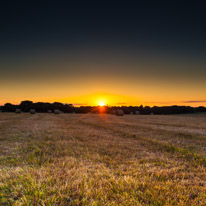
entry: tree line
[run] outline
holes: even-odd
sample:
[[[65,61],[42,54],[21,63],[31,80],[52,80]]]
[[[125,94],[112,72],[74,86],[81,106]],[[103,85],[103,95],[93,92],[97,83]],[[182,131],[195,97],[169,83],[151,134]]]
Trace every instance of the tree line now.
[[[32,109],[33,109],[37,112],[42,113],[46,113],[49,111],[53,111],[57,109],[65,113],[70,113],[74,112],[74,108],[72,104],[64,104],[57,102],[52,103],[48,103],[40,102],[34,103],[31,101],[23,101],[18,105],[14,105],[10,103],[7,103],[0,107],[0,110],[3,112],[14,112],[18,109],[19,110],[21,110],[21,112],[28,112]]]
[[[36,111],[36,112],[43,113],[54,112],[54,110],[58,110],[64,113],[111,113],[111,114],[118,110],[122,110],[125,114],[180,114],[189,113],[206,112],[206,107],[201,106],[197,107],[183,106],[161,106],[163,107],[155,106],[151,107],[147,106],[118,106],[120,107],[114,106],[85,106],[75,107],[71,104],[65,104],[57,102],[51,103],[39,102],[35,103],[31,101],[22,101],[19,105],[15,105],[10,103],[7,103],[2,106],[0,106],[0,111],[3,112],[17,112],[15,111],[19,110],[22,112],[28,112],[32,109]]]

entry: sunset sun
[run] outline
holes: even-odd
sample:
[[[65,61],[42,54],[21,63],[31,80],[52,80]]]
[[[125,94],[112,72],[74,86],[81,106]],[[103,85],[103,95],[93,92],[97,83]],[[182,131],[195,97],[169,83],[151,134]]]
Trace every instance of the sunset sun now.
[[[97,105],[101,106],[105,106],[105,103],[103,102],[99,102],[99,104]]]

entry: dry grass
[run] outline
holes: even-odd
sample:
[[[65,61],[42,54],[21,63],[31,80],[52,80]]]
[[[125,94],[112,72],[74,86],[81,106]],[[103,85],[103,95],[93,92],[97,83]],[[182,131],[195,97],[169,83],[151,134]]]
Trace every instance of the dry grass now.
[[[63,114],[59,115],[49,114],[5,114],[0,114],[0,205],[169,205],[186,205],[206,205],[206,115],[176,115],[168,116],[164,115],[158,116],[131,115],[120,117],[109,115],[97,115]]]

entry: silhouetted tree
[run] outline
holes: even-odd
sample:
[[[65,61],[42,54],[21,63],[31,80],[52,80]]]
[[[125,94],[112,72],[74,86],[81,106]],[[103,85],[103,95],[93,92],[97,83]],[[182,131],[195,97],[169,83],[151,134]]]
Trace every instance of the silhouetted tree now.
[[[25,112],[29,112],[33,105],[33,102],[28,100],[24,101],[22,101],[19,106],[20,109]]]
[[[6,103],[5,105],[4,103],[4,110],[7,112],[15,112],[16,108],[17,108],[16,105],[14,105],[10,103]]]

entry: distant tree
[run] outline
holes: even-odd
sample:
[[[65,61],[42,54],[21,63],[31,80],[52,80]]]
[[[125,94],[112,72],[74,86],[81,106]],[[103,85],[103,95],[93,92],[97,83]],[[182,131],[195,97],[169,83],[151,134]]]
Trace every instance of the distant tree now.
[[[19,106],[20,109],[25,112],[29,112],[33,105],[33,102],[28,100],[24,101],[22,101]]]
[[[8,103],[4,104],[4,107],[3,107],[5,111],[10,112],[15,112],[16,108],[16,105],[14,105],[10,103]]]
[[[151,112],[151,108],[149,106],[145,106],[143,109],[143,112],[141,113],[146,114],[150,114]]]
[[[194,110],[197,112],[206,112],[206,107],[201,106],[199,107],[198,107]]]

